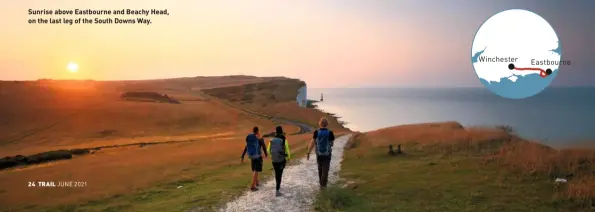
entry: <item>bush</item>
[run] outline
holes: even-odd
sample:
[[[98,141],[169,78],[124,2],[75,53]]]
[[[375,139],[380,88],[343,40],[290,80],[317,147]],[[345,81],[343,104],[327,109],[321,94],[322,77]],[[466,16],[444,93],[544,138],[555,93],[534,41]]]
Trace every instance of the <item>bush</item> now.
[[[15,160],[9,157],[5,157],[5,158],[0,159],[0,169],[4,169],[19,165],[19,163]]]
[[[129,92],[125,92],[120,95],[120,98],[125,99],[131,99],[129,98],[136,99],[147,99],[159,102],[163,102],[176,104],[180,104],[181,103],[177,100],[170,97],[166,94],[161,94],[154,92],[134,91],[127,91]]]
[[[87,154],[91,151],[88,149],[74,149],[70,150],[71,154],[74,155],[80,155]]]
[[[89,153],[91,151],[88,149],[74,149],[72,150],[59,150],[40,153],[28,156],[18,155],[11,157],[5,157],[0,160],[0,170],[17,166],[38,164],[53,161],[60,160],[71,159],[73,155],[80,155]]]
[[[58,151],[53,151],[42,153],[37,154],[29,156],[27,164],[35,164],[57,160],[70,159],[72,158],[72,155],[70,151],[66,150],[56,150]]]
[[[498,125],[500,126],[496,126],[496,129],[500,130],[506,133],[513,135],[516,133],[513,127],[508,125]]]

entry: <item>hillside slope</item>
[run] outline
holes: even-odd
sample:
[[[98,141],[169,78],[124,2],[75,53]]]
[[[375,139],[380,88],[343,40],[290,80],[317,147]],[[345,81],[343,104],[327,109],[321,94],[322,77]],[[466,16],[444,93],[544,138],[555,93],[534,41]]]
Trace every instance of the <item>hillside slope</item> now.
[[[264,134],[273,131],[275,126],[281,125],[289,135],[288,140],[295,155],[303,154],[311,134],[292,135],[301,128],[290,123],[280,122],[276,119],[264,118],[245,111],[243,107],[231,107],[228,101],[204,94],[203,89],[210,89],[287,80],[280,77],[261,78],[246,76],[229,76],[224,77],[203,77],[160,80],[104,82],[94,81],[63,81],[43,80],[31,82],[0,82],[0,98],[3,102],[0,107],[0,157],[32,154],[60,149],[85,148],[110,145],[139,144],[144,142],[161,143],[157,145],[134,145],[102,149],[66,160],[0,170],[0,211],[154,211],[187,210],[197,206],[216,207],[243,191],[248,183],[249,162],[240,163],[240,155],[244,146],[244,139],[254,126],[259,126]],[[154,93],[179,100],[181,104],[174,104],[146,101],[130,101],[121,99],[122,92]],[[27,183],[41,181],[84,181],[87,186],[83,188],[29,188]],[[320,117],[314,117],[308,123],[315,123]],[[275,104],[280,102],[268,101]]]
[[[273,80],[277,78],[260,78],[245,76],[229,76],[227,77],[206,77],[163,80],[103,82],[89,81],[59,81],[43,80],[32,82],[0,82],[0,99],[4,102],[0,106],[0,156],[10,156],[20,154],[29,154],[61,148],[103,145],[125,142],[130,139],[151,141],[168,139],[166,137],[185,136],[209,136],[219,134],[227,135],[236,130],[247,131],[252,122],[250,118],[234,109],[224,106],[217,100],[204,95],[200,90],[204,87],[209,88]],[[170,104],[159,104],[152,102],[137,102],[125,101],[119,97],[129,91],[147,91],[167,95],[183,103],[178,105]]]
[[[464,128],[456,122],[406,125],[386,128],[357,135],[348,145],[341,174],[344,186],[336,187],[322,193],[316,205],[318,211],[515,211],[591,211],[595,197],[595,149],[568,149],[558,150],[536,143],[526,141],[514,135],[506,128],[491,129],[479,128]],[[388,145],[400,145],[404,154],[388,155]],[[554,183],[556,178],[568,179],[568,183]]]

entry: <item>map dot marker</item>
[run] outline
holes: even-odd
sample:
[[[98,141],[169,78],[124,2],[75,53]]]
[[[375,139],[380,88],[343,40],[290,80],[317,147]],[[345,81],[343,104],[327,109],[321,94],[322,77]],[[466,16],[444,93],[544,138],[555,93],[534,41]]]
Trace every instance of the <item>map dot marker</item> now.
[[[551,75],[552,74],[552,70],[550,69],[546,69],[546,75]]]
[[[514,64],[512,63],[511,62],[508,66],[509,69],[512,70],[515,68]]]

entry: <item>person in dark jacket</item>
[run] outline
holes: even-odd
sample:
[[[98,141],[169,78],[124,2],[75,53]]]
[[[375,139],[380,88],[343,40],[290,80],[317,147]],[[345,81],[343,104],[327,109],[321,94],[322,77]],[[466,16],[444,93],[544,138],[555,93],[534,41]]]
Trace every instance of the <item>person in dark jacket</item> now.
[[[319,129],[315,130],[313,137],[307,151],[307,160],[309,160],[311,150],[316,149],[317,162],[318,166],[319,182],[320,188],[323,189],[327,187],[328,181],[328,176],[332,154],[332,148],[334,143],[335,137],[333,132],[327,128],[329,123],[327,119],[323,117],[319,122]]]
[[[275,173],[276,185],[276,189],[275,196],[283,196],[280,192],[280,188],[283,171],[286,165],[286,162],[291,158],[291,154],[289,149],[289,145],[281,126],[277,126],[275,130],[275,136],[269,141],[268,146],[268,154],[271,155],[272,164],[274,168]]]
[[[259,184],[258,173],[263,171],[262,170],[263,161],[262,157],[261,148],[265,155],[265,157],[269,157],[268,156],[264,142],[264,139],[260,136],[259,129],[256,125],[253,129],[253,133],[249,134],[246,138],[246,145],[242,154],[241,159],[242,164],[244,159],[247,152],[248,156],[251,160],[251,169],[253,174],[252,177],[252,182],[250,188],[251,191],[257,191]]]

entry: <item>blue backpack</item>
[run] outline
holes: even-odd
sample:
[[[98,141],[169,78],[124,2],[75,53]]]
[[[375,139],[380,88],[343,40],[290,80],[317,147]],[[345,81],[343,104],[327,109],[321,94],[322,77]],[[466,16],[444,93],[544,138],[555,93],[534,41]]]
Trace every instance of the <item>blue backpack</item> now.
[[[259,148],[260,148],[259,140],[256,135],[252,134],[251,134],[246,137],[246,145],[248,157],[251,159],[256,159],[261,157],[260,154]]]
[[[317,155],[322,156],[327,156],[331,154],[332,148],[331,143],[329,139],[330,135],[330,131],[327,129],[319,129],[318,131],[316,143],[316,151]]]

